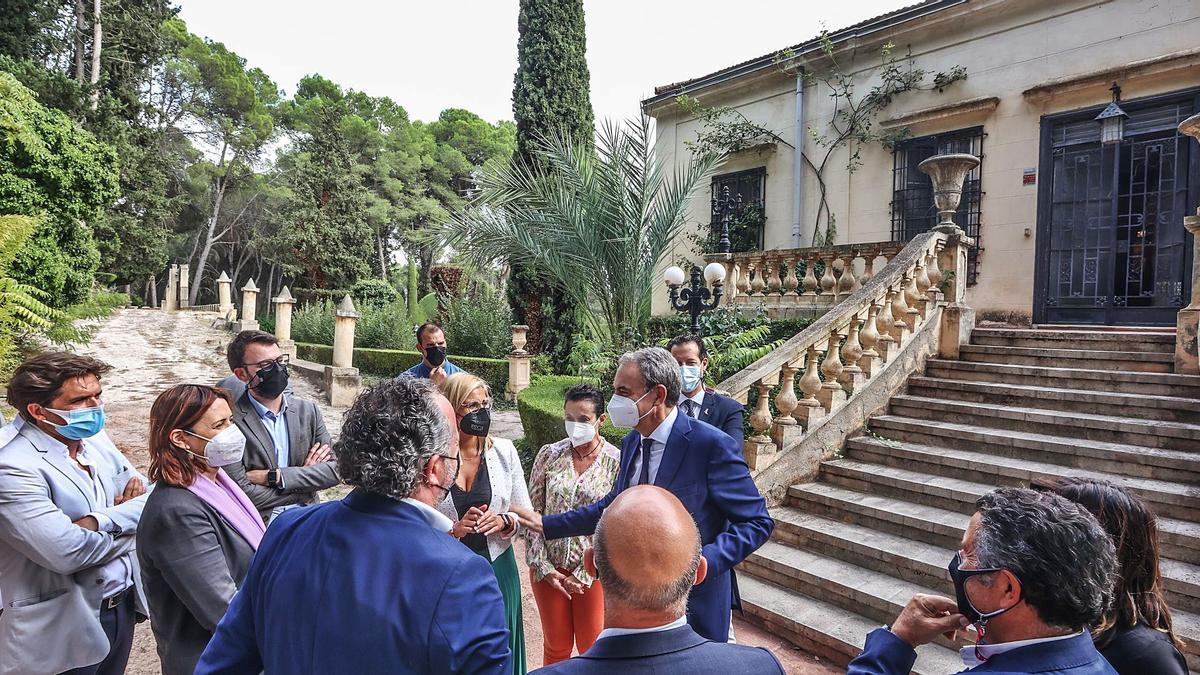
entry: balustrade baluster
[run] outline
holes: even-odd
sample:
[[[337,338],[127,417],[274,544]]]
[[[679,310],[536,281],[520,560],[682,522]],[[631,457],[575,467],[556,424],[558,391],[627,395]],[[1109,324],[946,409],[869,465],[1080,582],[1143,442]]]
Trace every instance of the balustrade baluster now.
[[[846,340],[843,344],[841,351],[841,358],[844,366],[839,379],[848,396],[853,394],[855,390],[861,389],[864,380],[863,372],[858,363],[863,351],[859,336],[859,320],[858,315],[851,317]]]
[[[860,286],[867,284],[874,275],[873,269],[875,260],[879,253],[878,249],[873,249],[864,253],[864,272],[860,275],[858,279]]]
[[[843,366],[839,356],[840,333],[835,329],[830,331],[825,358],[821,365],[821,370],[824,380],[817,394],[818,399],[827,412],[832,412],[846,401],[846,393],[839,381]]]
[[[808,254],[805,259],[805,273],[802,283],[803,291],[802,295],[806,297],[815,298],[817,294],[816,290],[818,286],[818,282],[815,273],[815,265],[817,258],[814,254]]]
[[[769,258],[765,260],[769,271],[767,279],[768,287],[768,294],[772,296],[779,296],[782,285],[782,278],[783,274],[780,266],[780,262],[778,258]]]
[[[862,348],[862,352],[858,360],[858,365],[865,378],[871,378],[875,373],[879,355],[875,348],[879,341],[880,337],[877,325],[877,316],[879,312],[880,306],[877,302],[872,301],[868,309],[868,316],[859,333],[859,341]]]
[[[892,314],[894,294],[889,288],[885,294],[884,301],[876,318],[876,327],[880,337],[875,348],[882,362],[886,362],[895,344],[891,334],[894,323]]]
[[[821,290],[822,295],[826,295],[831,301],[836,299],[835,289],[837,282],[833,272],[833,262],[835,258],[831,252],[821,257],[824,264],[824,271],[820,281]]]
[[[843,254],[842,259],[843,264],[841,276],[838,281],[838,294],[837,298],[839,301],[849,296],[856,287],[855,282],[855,277],[853,269],[854,252]]]
[[[923,315],[920,309],[919,302],[923,296],[917,291],[916,276],[913,271],[905,272],[904,279],[904,296],[907,307],[908,321],[908,325],[911,331],[915,331],[923,318]]]
[[[745,296],[749,294],[751,285],[750,274],[751,271],[747,260],[747,264],[737,263],[736,287],[738,296]]]
[[[796,259],[791,256],[785,256],[783,260],[785,267],[786,276],[783,280],[783,291],[786,299],[794,302],[796,290],[799,284],[799,280],[796,274]]]
[[[930,283],[931,299],[937,301],[940,294],[940,285],[943,278],[941,271],[938,264],[938,259],[936,248],[926,251],[926,273]]]
[[[916,300],[915,305],[923,321],[927,317],[929,298],[928,291],[931,285],[928,276],[925,265],[925,258],[922,256],[917,259],[914,277],[914,286],[916,290]]]
[[[795,375],[797,369],[790,364],[785,364],[781,369],[780,387],[775,399],[775,406],[779,413],[775,420],[775,425],[795,425],[796,421],[792,414],[799,402],[795,392]]]
[[[908,307],[906,301],[904,290],[908,280],[907,276],[895,289],[889,289],[889,299],[891,303],[892,322],[891,333],[896,348],[902,347],[910,331]]]
[[[813,425],[825,417],[825,409],[815,395],[821,390],[822,384],[819,374],[819,352],[814,344],[808,348],[805,361],[806,365],[805,370],[799,382],[799,387],[803,395],[793,413],[793,415],[807,431]]]
[[[756,258],[752,259],[755,274],[751,286],[751,296],[756,297],[763,297],[766,284],[764,276],[766,272],[766,257],[762,258]]]

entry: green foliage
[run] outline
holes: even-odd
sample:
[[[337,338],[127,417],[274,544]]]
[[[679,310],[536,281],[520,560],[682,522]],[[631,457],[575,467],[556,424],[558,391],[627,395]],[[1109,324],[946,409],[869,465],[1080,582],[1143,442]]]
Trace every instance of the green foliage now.
[[[564,412],[565,391],[571,386],[583,382],[599,383],[593,380],[573,376],[546,375],[533,378],[531,386],[518,394],[518,410],[528,446],[536,453],[543,445],[565,439]],[[618,446],[629,430],[617,429],[608,421],[599,429],[603,437]]]
[[[46,304],[61,308],[87,298],[92,282],[92,276],[99,265],[99,255],[88,223],[100,219],[104,209],[116,199],[118,182],[115,152],[58,111],[49,109],[37,102],[30,91],[8,73],[0,73],[0,213],[40,216],[33,235],[17,254],[9,273],[13,279],[46,292]]]
[[[409,321],[404,303],[394,301],[384,305],[364,305],[357,308],[362,317],[356,322],[355,345],[362,347],[389,349],[415,349],[414,325]],[[300,342],[332,346],[335,326],[334,313],[335,304],[331,299],[320,303],[310,303],[301,306],[294,311],[292,321],[293,340]]]
[[[708,153],[721,155],[738,152],[772,143],[781,143],[795,149],[775,133],[756,124],[735,108],[727,106],[704,107],[698,99],[685,95],[675,97],[675,102],[682,111],[696,118],[701,124],[695,140],[684,142],[685,147],[696,153]]]
[[[50,329],[61,313],[44,304],[45,293],[34,287],[20,283],[7,275],[7,270],[37,226],[35,219],[23,216],[0,216],[0,374],[8,373],[17,365],[16,340],[22,333],[43,332]]]
[[[399,295],[395,288],[389,282],[375,278],[366,278],[355,283],[351,290],[351,294],[355,301],[357,306],[377,306],[389,304],[395,302]]]
[[[292,338],[298,343],[310,343],[322,345],[333,345],[334,327],[333,302],[328,299],[323,302],[312,302],[298,306],[294,309],[292,317]],[[367,308],[359,308],[361,312]]]
[[[730,251],[734,253],[762,250],[760,242],[766,218],[763,206],[756,203],[747,205],[731,216],[729,226]],[[703,227],[696,231],[688,234],[695,252],[701,256],[720,252],[721,229],[715,225],[710,227]],[[686,265],[691,263],[686,262],[681,267],[688,269]]]
[[[415,365],[422,359],[421,354],[415,351],[356,347],[354,351],[353,364],[364,373],[385,377],[393,377]],[[487,382],[496,396],[501,398],[508,382],[508,360],[451,355],[447,358],[458,366],[474,374]],[[325,364],[332,363],[332,346],[308,344],[297,342],[298,356],[302,359]]]
[[[706,335],[702,339],[709,358],[709,364],[706,376],[709,384],[715,384],[744,368],[773,351],[783,343],[782,339],[770,340],[771,331],[769,325],[761,325],[737,332],[721,335]],[[665,340],[660,346],[666,346]]]

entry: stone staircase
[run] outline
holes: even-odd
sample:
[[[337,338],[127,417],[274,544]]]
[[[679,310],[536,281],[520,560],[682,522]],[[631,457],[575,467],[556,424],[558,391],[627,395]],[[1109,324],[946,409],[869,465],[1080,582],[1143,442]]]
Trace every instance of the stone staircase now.
[[[891,399],[888,412],[871,418],[864,433],[845,442],[841,457],[822,463],[817,482],[791,486],[784,504],[772,510],[777,524],[772,540],[743,563],[739,579],[746,618],[840,665],[859,653],[867,632],[891,621],[916,591],[954,596],[946,567],[958,545],[977,498],[997,486],[1026,485],[1037,476],[1081,475],[1103,477],[1130,487],[1153,506],[1160,518],[1162,568],[1167,596],[1191,669],[1200,671],[1200,377],[1171,373],[1175,333],[1162,330],[1012,329],[975,329],[959,360],[928,360],[923,376],[910,377],[906,392]],[[914,673],[954,673],[963,668],[954,645],[944,641],[921,647]]]

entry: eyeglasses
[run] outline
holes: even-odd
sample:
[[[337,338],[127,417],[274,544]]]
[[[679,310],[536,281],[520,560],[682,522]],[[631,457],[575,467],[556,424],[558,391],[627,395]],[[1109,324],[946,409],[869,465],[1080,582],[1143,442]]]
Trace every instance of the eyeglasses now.
[[[465,403],[461,406],[468,414],[471,413],[477,412],[483,409],[491,410],[492,404],[491,400],[485,400],[481,402],[475,401]]]
[[[281,367],[286,367],[290,364],[290,359],[289,355],[285,354],[273,359],[269,359],[254,363],[246,363],[242,366],[247,368],[254,367],[261,369],[266,368],[273,364],[277,364]]]

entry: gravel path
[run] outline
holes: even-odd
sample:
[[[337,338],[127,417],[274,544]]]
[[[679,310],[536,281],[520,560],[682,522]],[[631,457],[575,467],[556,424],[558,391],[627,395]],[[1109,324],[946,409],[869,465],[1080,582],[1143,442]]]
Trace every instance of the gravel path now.
[[[215,314],[191,312],[168,313],[156,310],[122,309],[100,322],[90,343],[77,351],[95,356],[115,367],[104,379],[104,398],[107,417],[106,430],[121,450],[144,473],[149,465],[146,444],[149,410],[154,398],[167,387],[182,382],[215,383],[229,373],[223,353],[231,334],[210,326]],[[778,656],[789,673],[820,674],[841,672],[743,621],[735,620],[735,629],[739,643],[767,646]],[[159,675],[160,670],[153,636],[148,622],[138,625],[128,671],[129,675]],[[542,633],[527,574],[522,575],[527,661],[531,670],[542,664]],[[343,410],[323,404],[322,391],[297,376],[292,379],[294,394],[319,402],[328,428],[336,439]],[[514,441],[521,434],[519,416],[515,411],[496,411],[493,416],[494,434]],[[345,494],[345,488],[333,488],[322,496],[328,499]]]

